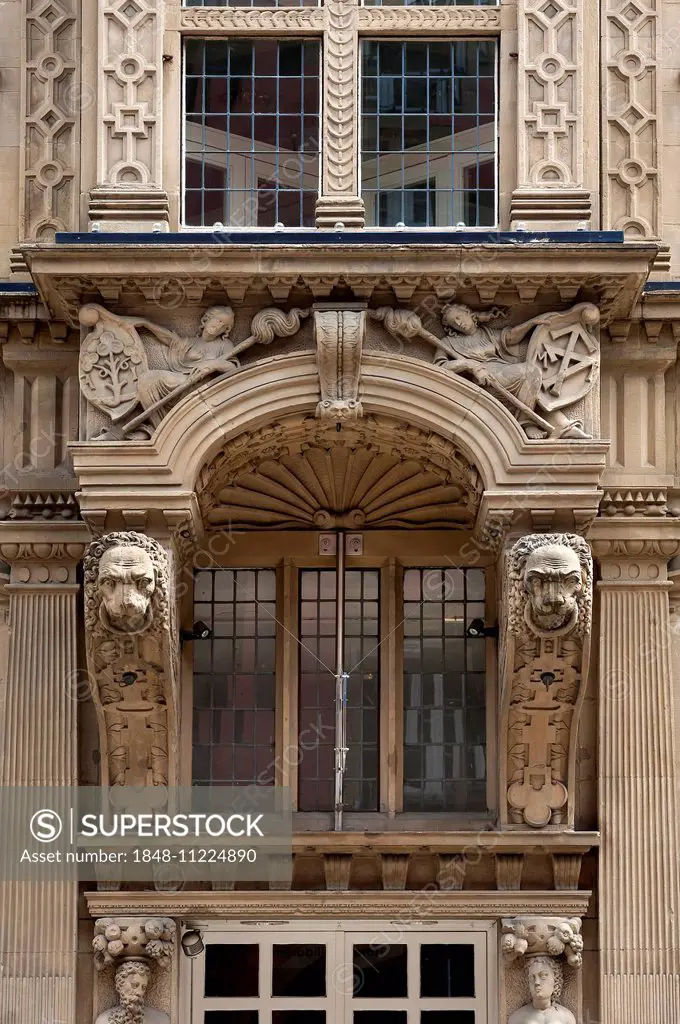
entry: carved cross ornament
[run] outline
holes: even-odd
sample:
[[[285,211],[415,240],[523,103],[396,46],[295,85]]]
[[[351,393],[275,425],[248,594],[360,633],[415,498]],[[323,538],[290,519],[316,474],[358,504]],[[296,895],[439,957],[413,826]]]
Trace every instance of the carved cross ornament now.
[[[504,606],[507,618],[504,631],[501,740],[503,748],[501,759],[502,791],[507,795],[503,813],[505,823],[541,828],[551,825],[573,827],[576,736],[589,660],[593,577],[591,549],[583,538],[569,534],[539,534],[522,537],[506,555]]]

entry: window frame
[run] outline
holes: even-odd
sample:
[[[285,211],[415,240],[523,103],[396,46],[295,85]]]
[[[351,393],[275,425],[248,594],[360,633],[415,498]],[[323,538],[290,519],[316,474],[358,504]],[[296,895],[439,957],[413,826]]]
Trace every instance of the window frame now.
[[[403,812],[404,687],[403,670],[403,573],[405,568],[479,568],[485,572],[486,623],[497,622],[496,573],[489,558],[454,560],[445,531],[410,531],[410,537],[438,534],[426,555],[398,556],[391,552],[399,547],[399,539],[380,544],[381,549],[391,549],[388,554],[347,556],[346,568],[378,568],[380,572],[380,623],[379,812],[344,812],[345,830],[379,829],[390,822],[405,831],[484,827],[496,817],[498,802],[497,770],[499,749],[497,676],[498,672],[497,642],[492,638],[486,640],[486,774],[487,812],[442,811],[438,812]],[[298,778],[295,751],[298,740],[299,721],[298,717],[299,665],[297,640],[300,569],[334,567],[335,561],[327,556],[296,554],[282,558],[262,553],[255,557],[227,550],[221,559],[205,553],[211,568],[246,569],[267,568],[276,570],[276,606],[279,625],[276,632],[275,784],[290,787],[293,803],[294,831],[326,831],[332,828],[332,812],[297,811]],[[182,659],[181,774],[185,784],[192,784],[193,672],[192,644],[186,644]],[[182,609],[184,624],[193,622],[193,591],[189,586]],[[195,558],[196,569],[208,568],[199,553]],[[254,532],[244,537],[254,537],[253,552],[257,547],[257,539],[264,535]],[[285,541],[279,541],[279,550],[285,549]],[[307,534],[316,541],[318,533]],[[275,532],[266,535],[271,539],[277,536]]]
[[[362,164],[363,96],[363,47],[366,42],[406,42],[415,41],[424,43],[437,42],[484,42],[493,41],[495,45],[494,77],[495,83],[495,98],[493,132],[495,147],[493,155],[494,169],[494,224],[486,226],[465,226],[458,229],[457,224],[397,228],[393,226],[369,225],[364,229],[373,232],[422,232],[433,233],[457,230],[482,233],[500,230],[500,174],[501,154],[500,121],[501,59],[501,35],[453,35],[446,33],[438,37],[417,35],[402,32],[388,37],[365,33],[359,33],[358,65],[357,136],[357,171],[358,193],[362,197]],[[379,9],[380,5],[376,5],[375,9]]]
[[[352,1010],[366,1008],[358,998],[355,1004],[351,994],[353,974],[348,954],[353,944],[368,943],[377,947],[405,944],[415,950],[421,943],[472,944],[475,948],[475,975],[478,981],[476,994],[464,1001],[475,1004],[475,1024],[491,1024],[498,1019],[498,926],[496,921],[448,919],[427,920],[425,907],[421,920],[411,905],[411,910],[400,914],[395,922],[393,909],[390,919],[298,919],[294,921],[251,920],[234,922],[199,919],[185,921],[186,927],[200,929],[205,944],[259,944],[270,950],[276,944],[295,943],[310,944],[310,934],[314,945],[326,943],[327,997],[309,999],[309,1009],[315,1009],[322,1000],[327,1003],[327,1024],[352,1024]],[[194,958],[182,957],[180,967],[180,1018],[191,1024],[203,1024],[206,1010],[219,1008],[215,998],[208,1007],[204,994],[205,956]],[[405,1002],[413,1009],[438,1009],[434,997],[425,1005],[426,998],[412,992],[408,998],[375,1000],[375,1009],[402,1008]],[[262,993],[262,979],[260,975],[259,1009],[266,1011],[283,1000]],[[269,962],[270,956],[260,957],[260,966]],[[307,1009],[298,1001],[290,1009]],[[449,1007],[454,1010],[468,1008],[458,1005]],[[413,956],[409,955],[411,977]],[[332,985],[334,977],[341,983]]]

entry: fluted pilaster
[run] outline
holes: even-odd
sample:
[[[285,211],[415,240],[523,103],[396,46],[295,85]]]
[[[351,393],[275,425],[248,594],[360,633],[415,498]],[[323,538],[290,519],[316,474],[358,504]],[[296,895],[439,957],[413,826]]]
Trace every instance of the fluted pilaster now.
[[[4,713],[0,722],[0,780],[3,786],[72,786],[77,782],[77,656],[76,651],[77,599],[76,566],[85,546],[75,539],[83,528],[73,523],[73,528],[57,528],[62,543],[45,543],[52,530],[12,527],[11,535],[17,542],[0,535],[0,556],[11,564],[8,619],[9,643]],[[77,884],[69,881],[6,882],[0,907],[0,1021],[15,1024],[44,1024],[50,1022],[69,1024],[75,1020],[77,928]]]
[[[678,547],[668,539],[598,540],[592,546],[601,563],[600,602],[600,815],[601,839],[599,900],[601,965],[601,1020],[607,1024],[644,1024],[653,1021],[680,1020],[680,954],[678,840],[678,797],[674,774],[676,760],[667,559]]]

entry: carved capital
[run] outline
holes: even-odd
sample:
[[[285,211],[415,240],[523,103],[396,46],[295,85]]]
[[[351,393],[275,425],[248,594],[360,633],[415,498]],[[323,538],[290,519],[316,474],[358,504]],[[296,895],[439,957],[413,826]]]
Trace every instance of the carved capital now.
[[[525,958],[535,956],[563,957],[570,967],[580,968],[582,964],[583,940],[581,936],[581,918],[540,917],[527,916],[504,919],[502,925],[501,949],[507,961],[511,962],[521,957]]]
[[[174,604],[174,586],[171,580],[167,553],[156,540],[133,532],[109,533],[91,544],[85,559],[85,621],[87,661],[93,699],[99,711],[102,785],[167,786],[176,782],[177,724],[176,720],[178,643]]]
[[[363,415],[359,392],[362,352],[366,321],[365,304],[355,304],[341,308],[328,306],[324,304],[316,304],[314,308],[314,319],[321,398],[317,408],[317,417],[339,421],[358,418]]]
[[[598,518],[591,529],[592,549],[600,567],[600,578],[599,587],[660,587],[668,588],[668,562],[680,553],[680,521],[670,517],[651,517],[628,519],[614,517],[606,519]]]
[[[8,522],[0,525],[0,560],[10,563],[10,582],[12,586],[37,587],[71,586],[76,584],[76,568],[86,549],[88,537],[84,524],[77,523],[39,527],[31,523],[19,524]]]
[[[536,534],[523,537],[510,550],[505,574],[503,607],[507,618],[503,627],[502,668],[503,673],[501,778],[508,801],[502,812],[506,822],[541,828],[550,825],[574,826],[575,752],[578,725],[589,661],[593,582],[592,559],[587,541],[573,534]]]

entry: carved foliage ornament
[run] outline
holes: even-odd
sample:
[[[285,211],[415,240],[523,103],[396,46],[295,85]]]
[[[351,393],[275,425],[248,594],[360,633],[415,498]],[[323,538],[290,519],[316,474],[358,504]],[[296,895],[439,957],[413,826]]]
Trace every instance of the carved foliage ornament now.
[[[508,803],[504,811],[506,821],[540,828],[550,824],[573,826],[574,806],[575,749],[577,729],[589,659],[593,580],[592,555],[585,539],[571,534],[539,534],[522,537],[509,553],[505,584],[506,627],[504,631],[502,729],[505,752],[500,764]]]
[[[159,543],[151,538],[134,532],[109,533],[90,545],[84,561],[85,628],[88,670],[93,698],[98,711],[102,757],[102,786],[166,786],[174,781],[174,753],[176,749],[176,680],[178,648],[171,597],[168,556]]]
[[[409,310],[384,307],[371,311],[370,316],[382,322],[387,332],[401,341],[426,340],[435,350],[435,362],[448,371],[466,376],[491,393],[511,410],[529,437],[535,439],[550,437],[581,438],[590,436],[581,420],[574,418],[574,411],[592,390],[599,373],[599,310],[592,303],[581,303],[564,312],[543,314],[513,327],[489,326],[503,319],[504,311],[494,308],[486,312],[473,312],[467,305],[449,304],[444,306],[441,316],[441,335],[428,331],[417,314]]]
[[[564,984],[563,961],[571,968],[581,968],[583,944],[580,919],[523,917],[504,920],[501,942],[501,949],[508,964],[521,959],[524,963],[531,1001],[510,1015],[508,1024],[575,1024],[576,1019],[573,1013],[559,1002]]]
[[[103,1012],[97,1019],[96,1024],[169,1024],[169,1016],[144,1004],[153,964],[163,969],[169,966],[174,948],[176,927],[172,918],[102,918],[95,922],[93,945],[95,966],[100,972],[111,965],[115,965],[115,990],[119,1001],[117,1006]]]

